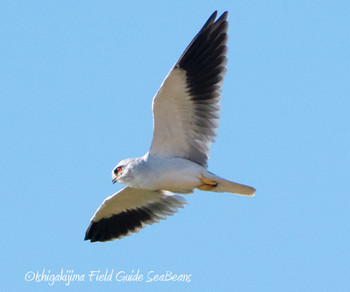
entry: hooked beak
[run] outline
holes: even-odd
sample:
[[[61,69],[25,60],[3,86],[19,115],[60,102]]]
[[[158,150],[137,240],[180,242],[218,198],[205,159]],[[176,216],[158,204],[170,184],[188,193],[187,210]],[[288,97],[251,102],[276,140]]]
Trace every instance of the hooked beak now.
[[[114,185],[117,181],[117,178],[118,177],[114,176],[112,178],[112,182]]]

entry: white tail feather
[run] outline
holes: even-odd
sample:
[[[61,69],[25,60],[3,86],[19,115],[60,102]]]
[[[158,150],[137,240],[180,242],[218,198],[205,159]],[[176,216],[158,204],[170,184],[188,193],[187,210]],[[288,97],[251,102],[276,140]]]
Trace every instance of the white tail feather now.
[[[217,182],[217,186],[215,188],[211,189],[211,191],[216,192],[226,192],[247,196],[254,196],[255,194],[256,189],[252,187],[237,183],[226,180],[213,174],[209,172],[208,172],[202,180],[204,181],[207,179]]]

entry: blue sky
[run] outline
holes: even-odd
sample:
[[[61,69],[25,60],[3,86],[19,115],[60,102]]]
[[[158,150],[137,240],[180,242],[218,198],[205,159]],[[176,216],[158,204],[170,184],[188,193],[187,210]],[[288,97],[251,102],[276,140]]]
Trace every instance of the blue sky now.
[[[73,291],[179,291],[325,291],[344,291],[350,289],[349,219],[350,117],[350,57],[350,5],[347,1],[175,1],[14,1],[4,1],[0,5],[0,138],[0,174],[2,209],[1,282],[6,291]],[[84,234],[91,217],[104,198],[123,187],[111,184],[111,169],[123,158],[141,156],[148,150],[152,135],[151,101],[168,71],[214,10],[229,11],[229,62],[222,95],[222,114],[217,142],[212,145],[209,169],[220,176],[257,187],[255,198],[198,191],[187,197],[189,205],[177,214],[130,237],[107,243],[83,242]],[[111,273],[158,273],[191,274],[191,282],[119,282],[114,279],[110,282],[74,282],[67,286],[62,281],[49,286],[48,282],[25,281],[27,272],[43,272],[57,275],[68,270],[87,275],[93,270]]]

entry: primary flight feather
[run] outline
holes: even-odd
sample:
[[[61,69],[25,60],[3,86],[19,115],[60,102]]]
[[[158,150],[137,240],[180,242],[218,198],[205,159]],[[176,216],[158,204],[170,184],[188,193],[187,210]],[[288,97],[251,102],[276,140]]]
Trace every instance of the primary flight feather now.
[[[208,20],[186,49],[178,61],[169,72],[153,100],[153,110],[154,130],[152,143],[149,152],[142,157],[126,159],[119,162],[112,172],[113,183],[117,182],[127,185],[121,191],[105,199],[92,218],[85,236],[85,240],[98,241],[108,241],[127,236],[138,231],[147,225],[158,222],[175,213],[187,203],[183,197],[174,193],[191,194],[195,188],[206,191],[235,193],[240,195],[253,196],[255,192],[254,188],[226,180],[207,171],[207,164],[210,146],[214,141],[217,133],[218,121],[220,114],[220,100],[221,86],[226,70],[227,56],[227,48],[228,12],[223,13],[216,21],[217,12],[215,11]]]

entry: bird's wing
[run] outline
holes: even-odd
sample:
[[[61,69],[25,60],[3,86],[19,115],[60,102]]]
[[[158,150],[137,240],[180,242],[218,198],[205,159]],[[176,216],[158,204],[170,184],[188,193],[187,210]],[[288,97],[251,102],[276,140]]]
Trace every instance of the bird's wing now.
[[[167,216],[172,215],[178,211],[178,208],[183,208],[184,204],[187,204],[186,200],[181,196],[165,191],[151,191],[126,187],[117,193],[105,199],[92,218],[89,226],[86,232],[85,240],[91,240],[91,242],[100,241],[108,241],[122,238],[138,231],[145,226],[164,220]]]
[[[218,121],[220,114],[220,100],[221,86],[226,69],[227,57],[227,35],[228,25],[226,12],[215,22],[217,12],[215,11],[181,56],[179,60],[170,71],[153,100],[154,132],[150,151],[151,155],[162,157],[180,157],[188,159],[206,167],[211,143],[214,142],[217,133]]]

